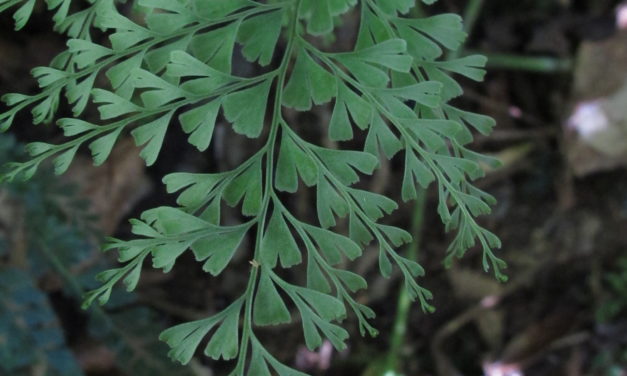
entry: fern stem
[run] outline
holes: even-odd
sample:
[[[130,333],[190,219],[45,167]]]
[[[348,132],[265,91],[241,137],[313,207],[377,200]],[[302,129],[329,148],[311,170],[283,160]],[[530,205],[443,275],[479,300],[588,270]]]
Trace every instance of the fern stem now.
[[[265,227],[265,222],[272,192],[274,191],[273,185],[274,177],[274,158],[276,141],[281,122],[282,115],[281,110],[282,110],[283,92],[287,75],[289,63],[292,57],[294,49],[294,45],[297,34],[298,16],[301,1],[296,2],[294,14],[289,30],[288,41],[284,56],[278,69],[278,76],[272,122],[266,146],[266,165],[265,188],[264,197],[260,214],[255,253],[255,259],[257,259],[260,248],[261,236]]]
[[[402,347],[405,342],[410,314],[411,300],[407,288],[403,286],[400,290],[397,305],[397,310],[394,324],[393,324],[388,357],[386,361],[385,374],[398,372],[402,356]],[[420,187],[417,191],[417,198],[414,207],[411,225],[411,233],[414,241],[410,243],[407,248],[406,258],[413,261],[418,261],[418,255],[422,236],[421,236],[424,223],[424,217],[427,191]]]
[[[496,69],[504,69],[520,71],[526,71],[540,73],[562,73],[571,71],[573,68],[573,63],[572,59],[537,56],[531,56],[500,53],[483,53],[488,59],[487,66]]]
[[[258,216],[258,221],[254,254],[254,260],[259,259],[260,252],[270,200],[274,191],[273,184],[275,146],[282,115],[281,111],[282,107],[283,90],[288,72],[288,67],[292,57],[294,49],[294,44],[297,34],[298,16],[300,8],[301,0],[298,0],[294,7],[294,13],[290,22],[288,41],[284,56],[278,69],[279,74],[277,82],[272,124],[266,145],[266,165],[265,188],[264,196],[261,210]],[[253,261],[252,270],[250,275],[247,289],[245,294],[246,298],[246,305],[238,363],[233,373],[242,376],[244,375],[246,361],[249,344],[254,337],[252,317],[252,311],[256,285],[258,280],[259,268],[257,261]]]
[[[464,20],[464,30],[467,34],[471,34],[478,19],[481,13],[485,0],[470,0],[467,5],[465,9],[463,18]]]
[[[244,295],[246,297],[244,318],[243,322],[241,343],[240,345],[238,361],[235,369],[233,373],[242,376],[244,375],[246,359],[247,359],[246,355],[248,351],[248,347],[250,342],[250,338],[253,333],[252,326],[252,307],[255,287],[258,277],[259,267],[253,264],[246,291]]]

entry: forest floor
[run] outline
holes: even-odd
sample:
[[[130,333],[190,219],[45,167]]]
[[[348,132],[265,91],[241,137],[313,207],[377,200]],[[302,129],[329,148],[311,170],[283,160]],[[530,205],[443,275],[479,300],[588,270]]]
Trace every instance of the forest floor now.
[[[434,294],[435,314],[425,314],[416,307],[411,312],[401,354],[405,375],[480,375],[490,376],[627,375],[627,237],[623,232],[627,227],[627,160],[607,162],[603,156],[581,149],[566,124],[580,102],[604,96],[603,89],[575,90],[575,81],[583,81],[581,63],[583,45],[600,48],[627,31],[618,31],[616,17],[618,1],[556,0],[484,0],[466,49],[495,57],[483,83],[462,82],[467,95],[457,101],[461,107],[492,116],[499,123],[492,136],[476,138],[473,148],[502,158],[505,167],[488,173],[479,185],[499,200],[492,214],[481,218],[482,223],[503,240],[500,256],[508,262],[509,283],[500,283],[482,271],[480,251],[472,250],[449,270],[441,264],[451,237],[445,234],[436,213],[435,192],[428,192],[419,258],[427,273],[421,282]],[[365,257],[354,268],[368,277],[371,290],[359,297],[379,314],[373,324],[383,333],[376,339],[360,339],[355,323],[349,321],[352,335],[348,351],[311,354],[302,348],[300,331],[291,326],[268,329],[260,337],[288,363],[299,362],[315,375],[375,375],[376,364],[386,356],[396,312],[400,276],[385,280],[376,274],[376,259]],[[95,191],[104,186],[117,193],[114,204],[99,202],[104,209],[128,207],[125,217],[135,216],[145,208],[173,203],[173,198],[165,193],[160,181],[162,175],[182,166],[200,170],[212,165],[211,157],[182,151],[185,140],[183,133],[164,147],[165,162],[148,170],[138,179],[133,148],[121,151],[115,165],[89,176]],[[244,284],[246,261],[241,259],[241,271],[209,282],[190,257],[165,278],[160,272],[150,273],[139,289],[139,302],[169,317],[179,319],[196,318],[211,305],[219,306]],[[35,86],[27,71],[34,66],[44,65],[63,48],[63,38],[49,33],[49,24],[34,22],[26,33],[13,33],[5,15],[0,21],[0,92],[30,92]],[[87,335],[72,325],[82,314],[80,310],[60,313],[70,344],[80,355],[88,375],[115,374],[115,362],[96,345],[81,348]],[[596,74],[610,86],[627,79],[627,58],[610,52]],[[59,137],[53,129],[29,126],[29,117],[19,118],[14,134],[21,141]],[[450,11],[463,14],[468,0],[442,0],[428,12]],[[383,192],[403,177],[392,161],[388,177],[370,182]],[[110,217],[101,225],[118,236],[129,235],[125,218]],[[413,209],[409,203],[388,219],[395,223],[410,223]],[[66,301],[58,285],[46,288],[56,308]],[[329,117],[327,108],[320,108],[308,122],[319,123]],[[229,366],[207,363],[216,375],[222,375]],[[541,66],[529,66],[530,58],[546,59]],[[76,180],[84,179],[86,173],[74,170]]]

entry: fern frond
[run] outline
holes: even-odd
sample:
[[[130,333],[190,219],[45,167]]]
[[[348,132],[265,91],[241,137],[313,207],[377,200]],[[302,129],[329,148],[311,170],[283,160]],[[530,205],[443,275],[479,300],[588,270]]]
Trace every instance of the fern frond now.
[[[216,276],[224,272],[246,238],[253,245],[247,256],[251,264],[246,290],[228,307],[210,318],[178,325],[162,333],[161,338],[171,346],[170,357],[184,364],[190,361],[204,337],[210,338],[203,353],[215,359],[238,359],[232,376],[270,375],[271,368],[280,375],[301,375],[274,358],[255,335],[256,327],[292,322],[294,311],[301,317],[304,341],[311,350],[319,346],[325,337],[340,351],[349,335],[339,324],[349,313],[358,319],[361,335],[378,333],[369,322],[376,313],[354,299],[355,292],[368,288],[364,278],[339,266],[343,261],[359,259],[367,245],[377,242],[380,274],[388,278],[397,267],[411,298],[418,301],[424,311],[433,311],[430,292],[416,282],[425,272],[420,265],[401,256],[396,250],[413,239],[405,230],[382,223],[398,206],[393,199],[359,188],[358,182],[378,169],[380,159],[403,155],[404,171],[400,194],[405,202],[416,198],[417,187],[437,186],[439,194],[438,212],[447,230],[457,231],[444,261],[460,256],[477,243],[483,248],[483,266],[502,280],[504,264],[492,251],[500,246],[498,238],[480,225],[476,218],[489,212],[494,199],[471,183],[484,174],[478,163],[493,162],[467,148],[475,130],[487,135],[495,124],[492,119],[455,108],[447,102],[463,93],[453,74],[481,81],[485,59],[479,55],[444,61],[444,51],[456,51],[466,38],[459,16],[443,15],[419,19],[407,17],[414,0],[361,0],[359,9],[361,22],[355,49],[334,54],[317,47],[310,36],[330,36],[341,14],[355,10],[357,0],[289,0],[285,1],[219,0],[140,0],[136,3],[146,10],[145,23],[139,24],[119,12],[113,0],[99,0],[86,10],[91,16],[82,21],[61,15],[56,27],[69,34],[68,49],[50,66],[33,70],[42,91],[34,96],[8,94],[3,98],[9,109],[0,115],[0,125],[6,130],[18,112],[33,106],[35,124],[54,119],[62,93],[73,106],[74,117],[57,121],[69,140],[61,144],[31,143],[27,149],[32,159],[12,166],[4,179],[29,178],[44,161],[52,158],[56,173],[64,173],[80,146],[89,146],[96,164],[104,163],[121,134],[130,132],[148,166],[158,162],[161,148],[177,118],[191,145],[203,152],[210,147],[217,120],[221,113],[236,134],[260,141],[260,148],[232,170],[206,174],[174,173],[163,178],[169,193],[179,192],[178,207],[161,207],[149,210],[132,223],[136,240],[113,240],[105,249],[117,249],[122,266],[99,274],[102,286],[86,295],[85,305],[106,303],[115,285],[122,281],[130,292],[138,285],[144,260],[151,260],[153,267],[169,272],[183,253],[191,252],[207,273]],[[308,111],[319,105],[333,106],[327,137],[333,141],[353,140],[356,128],[367,136],[360,150],[335,150],[305,139],[283,110]],[[316,190],[316,223],[297,217],[284,196],[297,192],[301,183]],[[236,76],[232,58],[238,48],[244,58],[266,72],[250,77]],[[283,278],[280,270],[302,265],[306,273],[306,286],[297,286]],[[224,224],[221,211],[222,203],[239,209],[244,220],[240,225]],[[101,121],[97,124],[78,119],[90,101],[98,106]],[[89,30],[96,27],[108,32],[108,45],[91,41]],[[63,15],[69,0],[48,2]],[[341,233],[337,227],[340,218],[347,218],[348,234]],[[100,75],[108,77],[109,87],[96,87]],[[20,1],[4,1],[5,9]]]

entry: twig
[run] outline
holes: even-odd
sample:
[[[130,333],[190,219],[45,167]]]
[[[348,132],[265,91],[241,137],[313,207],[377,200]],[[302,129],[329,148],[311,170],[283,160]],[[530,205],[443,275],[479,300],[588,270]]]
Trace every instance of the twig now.
[[[566,58],[558,58],[542,56],[532,56],[501,53],[495,53],[477,52],[488,58],[487,68],[500,69],[531,72],[548,74],[565,73],[572,71],[574,65],[572,59]],[[473,53],[473,51],[465,51],[465,54]]]
[[[402,286],[398,299],[396,316],[390,340],[390,348],[386,362],[385,372],[392,374],[398,370],[400,363],[402,348],[405,342],[410,311],[412,302],[406,288]],[[411,229],[413,240],[407,248],[406,258],[417,262],[421,239],[421,235],[424,221],[425,206],[427,199],[427,191],[421,188],[417,193],[417,198],[414,207]]]
[[[485,0],[470,0],[467,5],[465,9],[463,18],[464,20],[464,30],[467,34],[471,34],[473,29],[480,14]]]

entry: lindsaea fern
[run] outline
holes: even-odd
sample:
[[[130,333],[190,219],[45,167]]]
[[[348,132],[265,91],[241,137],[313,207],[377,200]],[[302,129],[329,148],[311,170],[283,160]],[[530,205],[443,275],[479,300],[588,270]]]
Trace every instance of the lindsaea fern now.
[[[113,239],[104,249],[118,250],[121,267],[99,274],[102,286],[86,295],[85,306],[106,303],[114,286],[121,281],[130,292],[137,286],[145,259],[151,259],[153,267],[169,272],[183,253],[191,251],[206,272],[215,277],[226,269],[236,252],[244,252],[251,265],[246,289],[227,308],[213,316],[167,329],[160,337],[171,346],[170,357],[182,363],[188,363],[205,337],[210,337],[203,354],[216,359],[237,359],[233,375],[289,375],[301,374],[278,361],[255,335],[255,327],[289,323],[295,311],[300,317],[306,345],[313,350],[326,338],[338,349],[343,349],[349,333],[338,324],[350,313],[358,320],[361,335],[377,333],[369,322],[376,313],[356,300],[353,293],[368,286],[362,277],[339,266],[345,259],[356,260],[369,243],[378,245],[380,273],[388,278],[396,266],[404,278],[404,286],[425,311],[432,311],[429,292],[415,281],[425,273],[420,265],[399,255],[396,250],[412,238],[405,230],[382,223],[381,218],[398,208],[396,202],[385,196],[355,187],[361,176],[374,174],[382,158],[403,160],[404,173],[400,191],[403,202],[416,198],[416,187],[438,186],[439,200],[437,210],[447,230],[456,231],[445,260],[448,264],[477,243],[483,249],[483,266],[502,280],[504,263],[492,253],[500,244],[497,237],[477,223],[477,216],[489,213],[494,199],[471,183],[482,175],[480,164],[495,162],[466,148],[474,130],[487,135],[495,124],[491,118],[455,108],[448,102],[463,93],[453,74],[481,81],[485,59],[475,55],[452,60],[443,59],[445,52],[457,50],[465,38],[459,16],[447,14],[424,18],[411,17],[414,0],[137,0],[137,4],[146,12],[145,23],[139,24],[120,13],[114,0],[91,0],[85,4],[70,0],[47,0],[57,31],[68,35],[68,48],[49,65],[32,70],[41,90],[35,95],[7,94],[3,98],[8,107],[0,116],[1,129],[7,130],[18,112],[31,107],[35,124],[55,120],[63,93],[75,116],[57,120],[68,141],[57,145],[37,142],[27,145],[31,160],[10,165],[4,179],[30,178],[41,164],[50,159],[58,175],[65,171],[81,146],[89,147],[96,165],[104,163],[121,134],[131,133],[147,165],[155,164],[171,127],[179,126],[189,135],[188,142],[202,152],[210,147],[217,120],[223,117],[237,134],[260,141],[261,147],[233,170],[208,173],[174,172],[163,179],[170,193],[178,192],[178,207],[159,207],[144,212],[140,219],[131,220],[135,240]],[[306,140],[284,109],[303,112],[327,103],[334,108],[327,128],[330,141],[352,141],[356,131],[367,134],[361,150],[332,149]],[[319,47],[317,36],[330,37],[343,14],[359,11],[360,23],[354,50],[331,53]],[[287,198],[304,186],[316,190],[317,224],[296,216]],[[0,0],[0,11],[15,7],[16,28],[25,26],[36,0]],[[257,76],[234,75],[233,63],[238,51],[250,62],[266,68]],[[221,219],[222,202],[241,209],[243,223],[231,226]],[[288,280],[281,271],[299,265],[306,271],[306,285],[300,286]],[[90,101],[98,106],[101,121],[96,124],[80,119]],[[109,43],[102,45],[91,40],[95,28],[108,32]],[[347,218],[348,234],[339,232],[336,218]],[[108,77],[109,86],[95,87],[99,75]],[[251,249],[240,249],[244,239],[250,239]]]

